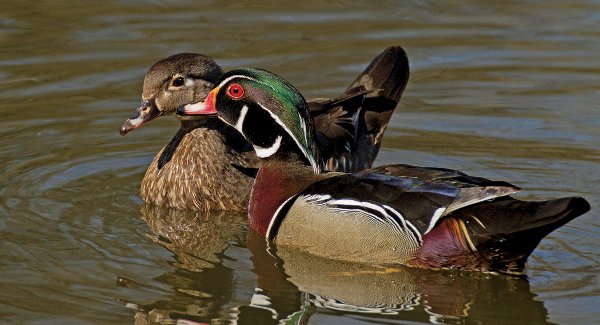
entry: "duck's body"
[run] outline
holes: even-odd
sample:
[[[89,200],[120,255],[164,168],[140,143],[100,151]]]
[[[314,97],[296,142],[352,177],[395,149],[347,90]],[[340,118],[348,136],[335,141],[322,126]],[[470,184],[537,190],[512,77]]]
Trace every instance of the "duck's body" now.
[[[202,119],[194,121],[182,121],[182,126],[171,142],[156,155],[147,170],[141,183],[140,196],[145,202],[158,206],[175,208],[180,210],[203,211],[219,210],[234,211],[246,211],[251,188],[259,161],[251,147],[247,143],[235,130],[216,119]],[[170,156],[170,161],[159,168],[161,157]]]
[[[199,211],[218,210],[242,211],[247,208],[250,190],[260,162],[250,145],[230,126],[217,119],[188,119],[181,119],[181,127],[171,141],[155,156],[142,181],[140,197],[147,203],[170,208]],[[409,73],[406,53],[399,47],[391,47],[382,52],[372,62],[341,95],[333,99],[322,98],[309,101],[311,115],[317,129],[318,141],[328,170],[357,171],[370,168],[378,152],[383,133],[406,85]],[[160,61],[150,68],[145,79],[142,105],[131,118],[124,123],[121,129],[123,135],[150,120],[159,116],[173,114],[177,107],[202,100],[222,74],[222,70],[209,58],[202,55],[185,53],[172,56]]]
[[[517,273],[521,271],[527,258],[543,237],[555,229],[589,210],[588,202],[578,196],[540,202],[521,201],[508,196],[520,190],[512,184],[470,176],[454,170],[403,165],[390,165],[354,173],[322,172],[323,164],[306,102],[293,86],[271,73],[256,69],[238,69],[225,74],[219,84],[207,97],[205,102],[180,108],[180,114],[214,114],[241,133],[255,149],[262,163],[253,185],[249,208],[249,226],[277,244],[293,247],[317,255],[341,260],[379,264],[403,264],[421,267],[466,269]]]
[[[314,174],[311,167],[274,160],[263,164],[256,178],[249,210],[249,223],[252,228],[279,245],[295,248],[321,257],[373,264],[399,264],[437,268],[459,268],[516,273],[521,271],[527,258],[544,236],[588,210],[587,202],[580,198],[567,198],[541,202],[525,202],[506,196],[520,190],[511,184],[473,177],[451,170],[402,165],[384,166],[354,174],[338,173]]]

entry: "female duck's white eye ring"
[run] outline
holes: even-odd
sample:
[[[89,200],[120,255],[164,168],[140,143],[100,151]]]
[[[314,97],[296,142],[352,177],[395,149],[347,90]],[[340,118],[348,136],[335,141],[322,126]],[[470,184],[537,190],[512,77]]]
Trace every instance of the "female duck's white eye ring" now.
[[[227,95],[231,98],[235,100],[237,100],[243,97],[244,93],[244,90],[242,86],[236,83],[232,84],[227,88]]]

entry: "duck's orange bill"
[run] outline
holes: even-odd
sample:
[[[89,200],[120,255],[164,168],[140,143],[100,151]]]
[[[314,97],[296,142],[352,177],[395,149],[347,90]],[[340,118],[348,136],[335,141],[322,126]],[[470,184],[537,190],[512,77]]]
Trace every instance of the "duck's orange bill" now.
[[[177,113],[180,115],[212,115],[217,114],[215,103],[215,99],[216,95],[219,90],[219,87],[215,87],[207,96],[206,99],[202,102],[191,104],[184,105],[178,108]]]

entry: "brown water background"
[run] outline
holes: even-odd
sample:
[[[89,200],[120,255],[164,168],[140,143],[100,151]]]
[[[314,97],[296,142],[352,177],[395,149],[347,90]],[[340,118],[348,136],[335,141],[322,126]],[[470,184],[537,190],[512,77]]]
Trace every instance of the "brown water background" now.
[[[60,324],[172,323],[178,319],[209,323],[264,324],[295,321],[311,324],[404,324],[437,323],[464,324],[592,324],[600,319],[599,249],[600,157],[600,3],[596,1],[413,1],[331,2],[149,1],[3,1],[0,5],[0,309],[0,324]],[[529,259],[525,279],[460,272],[434,272],[400,268],[384,270],[315,259],[296,252],[276,251],[247,231],[244,216],[225,214],[195,215],[140,207],[139,184],[150,159],[173,136],[178,123],[173,119],[162,118],[122,138],[117,129],[140,102],[142,79],[148,67],[161,58],[180,52],[198,52],[210,55],[227,69],[242,66],[265,67],[293,82],[307,97],[334,96],[347,86],[374,56],[390,45],[403,45],[411,62],[411,80],[388,129],[377,164],[396,162],[453,168],[484,177],[506,180],[525,189],[519,196],[530,200],[578,194],[590,200],[593,210],[548,236]]]

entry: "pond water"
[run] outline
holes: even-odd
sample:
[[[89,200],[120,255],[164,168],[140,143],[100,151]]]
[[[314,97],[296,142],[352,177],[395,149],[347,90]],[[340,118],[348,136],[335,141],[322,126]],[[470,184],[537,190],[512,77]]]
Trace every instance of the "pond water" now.
[[[90,2],[52,1],[5,1],[0,7],[0,111],[0,322],[38,324],[127,323],[292,324],[485,324],[528,323],[588,324],[600,319],[600,218],[600,28],[600,4],[596,1],[467,1],[447,2],[417,1],[365,3],[304,1],[280,5],[279,0],[255,4],[226,1],[122,1]],[[321,260],[296,252],[271,247],[247,229],[244,215],[217,213],[204,215],[162,210],[141,204],[138,187],[151,158],[173,136],[178,124],[174,118],[161,118],[123,138],[118,133],[119,126],[139,104],[143,75],[156,60],[182,51],[210,54],[222,67],[254,66],[268,69],[289,79],[308,97],[337,95],[386,46],[403,45],[411,61],[411,79],[387,132],[377,164],[398,162],[458,169],[476,175],[509,181],[525,189],[517,196],[531,200],[579,194],[589,200],[593,209],[545,238],[528,261],[525,278],[467,272],[444,272],[397,268],[384,269]]]

